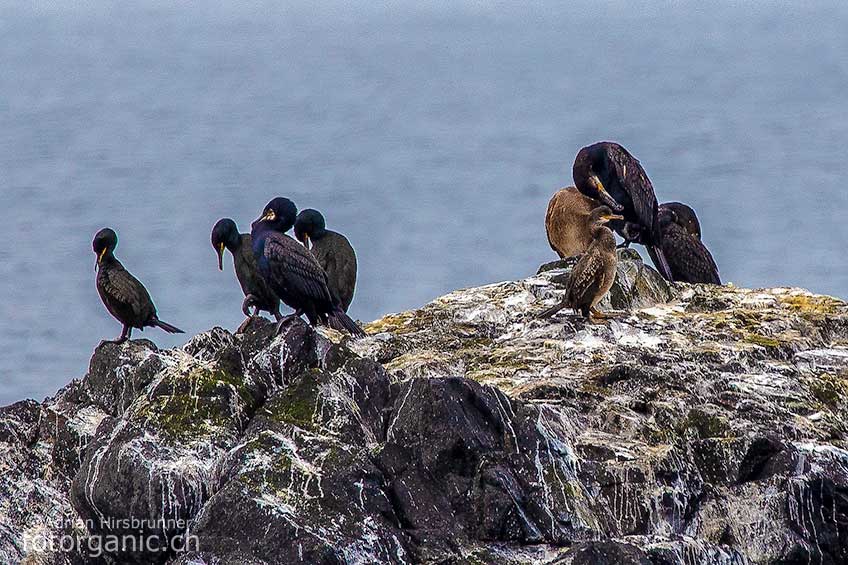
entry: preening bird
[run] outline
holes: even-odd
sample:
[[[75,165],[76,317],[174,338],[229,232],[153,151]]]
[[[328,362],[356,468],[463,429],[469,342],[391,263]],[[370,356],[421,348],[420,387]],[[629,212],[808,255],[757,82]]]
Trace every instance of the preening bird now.
[[[366,335],[362,329],[345,313],[339,300],[329,290],[326,273],[310,251],[284,233],[294,226],[297,214],[296,206],[287,198],[278,197],[269,202],[260,218],[253,223],[252,230],[253,249],[259,272],[283,302],[295,310],[294,314],[285,317],[278,324],[278,332],[293,318],[305,314],[312,325],[321,323],[340,330],[345,330],[356,336]]]
[[[218,256],[218,268],[223,271],[223,258],[225,249],[229,250],[233,257],[235,273],[245,297],[242,306],[242,310],[249,319],[251,315],[249,308],[254,307],[254,315],[258,315],[260,311],[265,311],[271,314],[278,322],[282,317],[280,310],[280,300],[257,270],[257,266],[252,247],[252,239],[250,234],[240,234],[234,221],[229,218],[219,219],[213,228],[211,235],[211,243]]]
[[[573,176],[576,187],[581,193],[606,205],[625,219],[609,223],[610,227],[625,239],[625,247],[631,242],[640,243],[646,247],[658,271],[668,280],[672,280],[672,275],[660,245],[661,234],[657,218],[658,205],[652,184],[638,160],[619,144],[612,142],[599,142],[581,149],[576,156],[573,168]]]
[[[690,234],[700,240],[702,235],[701,226],[694,209],[685,204],[678,202],[667,202],[659,205],[658,210],[658,217],[664,211],[673,211],[675,214],[675,222],[682,227]]]
[[[662,235],[660,244],[670,269],[674,282],[721,284],[718,268],[710,252],[700,240],[700,225],[693,209],[682,203],[673,202],[660,205],[658,215],[659,226]]]
[[[181,330],[158,319],[156,309],[147,291],[140,281],[127,271],[114,255],[118,239],[115,231],[109,228],[103,228],[95,235],[92,246],[97,258],[95,267],[97,271],[96,286],[102,301],[110,313],[123,324],[122,334],[114,343],[122,343],[129,339],[133,328],[158,327],[170,333],[185,333]]]
[[[599,202],[582,194],[574,186],[558,190],[549,201],[545,221],[547,237],[551,247],[562,259],[583,254],[592,242],[592,225],[590,218],[592,211],[599,206]]]
[[[607,294],[615,279],[617,260],[615,239],[613,233],[605,224],[612,221],[621,220],[623,216],[615,214],[605,205],[594,209],[590,215],[592,241],[585,253],[581,256],[572,271],[567,282],[565,298],[557,305],[539,314],[540,318],[550,317],[563,308],[571,308],[579,312],[586,318],[593,316],[601,318],[606,316],[595,308],[598,302]]]
[[[340,302],[343,310],[347,312],[354,296],[357,274],[357,260],[354,250],[349,241],[345,236],[337,232],[326,229],[325,219],[321,213],[313,209],[305,209],[298,214],[294,227],[295,237],[310,250],[326,273],[330,290]]]

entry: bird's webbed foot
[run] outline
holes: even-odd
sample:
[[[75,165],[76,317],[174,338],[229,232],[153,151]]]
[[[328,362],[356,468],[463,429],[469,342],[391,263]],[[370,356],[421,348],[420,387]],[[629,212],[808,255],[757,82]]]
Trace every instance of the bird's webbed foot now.
[[[253,316],[248,316],[240,325],[237,329],[235,333],[238,334],[244,333],[254,318]]]
[[[254,307],[255,311],[253,315],[258,315],[258,307],[256,304],[257,300],[255,296],[249,293],[244,299],[242,305],[242,311],[245,316],[249,317],[253,314],[250,313],[250,307]]]
[[[638,223],[630,222],[624,222],[624,224],[619,231],[620,235],[624,238],[625,248],[629,247],[629,243],[638,243],[643,244],[648,240],[645,228]]]
[[[280,335],[287,326],[302,315],[303,311],[299,310],[291,314],[284,317],[278,321],[276,331],[276,335]]]
[[[603,312],[594,307],[590,309],[589,321],[593,323],[601,323],[605,320],[613,319],[617,318],[622,314],[615,312]]]
[[[125,325],[120,336],[114,340],[104,340],[108,343],[112,343],[120,345],[129,340],[131,334],[132,328]]]

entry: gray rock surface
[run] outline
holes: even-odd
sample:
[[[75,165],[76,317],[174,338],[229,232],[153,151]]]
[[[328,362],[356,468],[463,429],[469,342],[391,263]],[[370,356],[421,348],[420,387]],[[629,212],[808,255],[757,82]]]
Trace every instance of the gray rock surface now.
[[[621,251],[616,285],[600,307],[617,317],[594,325],[564,310],[548,321],[534,316],[560,299],[570,263],[557,261],[532,278],[452,292],[415,311],[389,315],[366,326],[370,336],[358,341],[296,322],[278,338],[271,323],[257,320],[238,336],[216,327],[178,349],[160,350],[146,340],[97,347],[88,374],[43,403],[25,401],[0,409],[0,562],[65,564],[114,563],[211,564],[376,563],[717,564],[848,563],[848,307],[843,301],[799,290],[667,285],[631,251]],[[106,550],[92,542],[112,537],[154,540],[156,546]],[[48,547],[66,539],[76,539],[73,547]],[[177,541],[188,542],[187,552],[173,550]]]

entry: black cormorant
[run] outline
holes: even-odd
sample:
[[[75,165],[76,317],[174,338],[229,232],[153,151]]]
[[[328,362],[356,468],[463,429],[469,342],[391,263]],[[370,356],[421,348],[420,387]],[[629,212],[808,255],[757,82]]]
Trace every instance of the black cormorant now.
[[[670,270],[659,244],[661,235],[657,219],[658,205],[652,184],[638,160],[619,144],[612,142],[599,142],[581,149],[576,156],[573,168],[573,176],[576,187],[582,193],[601,202],[623,216],[624,220],[612,222],[609,226],[625,239],[625,247],[632,241],[645,245],[657,269],[666,279],[671,280]]]
[[[321,323],[337,329],[344,329],[356,336],[365,336],[365,332],[344,312],[338,299],[333,296],[328,287],[326,273],[309,250],[284,233],[294,226],[297,214],[296,206],[288,199],[279,197],[269,202],[262,215],[252,226],[253,249],[257,262],[259,272],[283,302],[295,310],[294,314],[285,317],[278,323],[278,332],[290,320],[305,313],[312,326]]]
[[[571,308],[588,318],[593,315],[597,317],[606,317],[594,307],[608,292],[615,278],[617,261],[615,236],[605,224],[611,221],[621,220],[623,216],[613,214],[609,207],[603,205],[594,209],[590,215],[592,242],[573,268],[567,282],[565,297],[561,303],[541,313],[538,317],[549,317],[563,308]]]
[[[591,212],[601,204],[597,201],[592,199],[579,192],[575,187],[568,187],[560,190],[554,194],[548,205],[545,221],[547,236],[551,248],[563,259],[584,253],[592,241],[592,225],[589,220]]]
[[[658,215],[665,210],[670,210],[674,211],[676,215],[675,222],[684,228],[687,232],[700,240],[701,238],[701,227],[695,211],[687,205],[679,202],[667,202],[659,205],[658,210]]]
[[[690,283],[700,283],[721,284],[718,268],[710,252],[703,244],[700,239],[700,226],[694,211],[684,204],[674,202],[660,205],[658,215],[658,220],[662,236],[660,244],[672,274],[672,280]]]
[[[170,333],[184,333],[183,331],[158,319],[156,309],[147,291],[140,281],[127,271],[114,255],[114,250],[117,244],[117,236],[113,229],[103,228],[95,236],[93,242],[93,250],[97,257],[95,268],[97,270],[96,285],[99,294],[108,311],[123,324],[122,334],[114,343],[122,343],[131,337],[132,328],[158,327]]]
[[[234,221],[228,218],[218,220],[213,228],[211,236],[211,243],[217,254],[219,269],[223,271],[223,260],[224,250],[228,249],[233,256],[235,273],[245,296],[242,306],[242,310],[247,317],[251,318],[250,307],[255,307],[254,315],[258,315],[260,311],[268,311],[278,322],[282,317],[280,310],[279,299],[262,276],[258,273],[255,259],[252,248],[252,239],[250,234],[240,234]]]
[[[329,288],[340,301],[343,309],[346,313],[352,301],[356,284],[357,272],[357,262],[355,252],[348,239],[343,235],[334,231],[326,229],[324,216],[315,209],[305,209],[298,214],[294,227],[295,237],[311,251],[327,274]]]

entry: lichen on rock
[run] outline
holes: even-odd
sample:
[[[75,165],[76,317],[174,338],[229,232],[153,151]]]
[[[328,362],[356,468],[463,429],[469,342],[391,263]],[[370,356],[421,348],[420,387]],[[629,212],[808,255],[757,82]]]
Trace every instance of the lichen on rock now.
[[[87,375],[40,404],[30,400],[0,410],[0,561],[61,564],[120,562],[181,564],[404,563],[711,564],[848,563],[848,307],[842,301],[796,289],[667,284],[632,251],[621,250],[616,283],[600,307],[616,317],[595,325],[565,310],[545,321],[535,316],[561,299],[572,261],[554,262],[527,279],[456,291],[415,310],[387,316],[366,326],[369,337],[359,340],[294,322],[278,337],[271,322],[255,320],[239,335],[216,327],[177,349],[161,350],[144,340],[98,346]],[[72,534],[83,537],[130,534],[118,520],[134,517],[145,521],[140,533],[164,543],[186,534],[198,542],[189,552],[117,552],[99,558],[81,548],[60,552],[34,549],[26,540]]]

